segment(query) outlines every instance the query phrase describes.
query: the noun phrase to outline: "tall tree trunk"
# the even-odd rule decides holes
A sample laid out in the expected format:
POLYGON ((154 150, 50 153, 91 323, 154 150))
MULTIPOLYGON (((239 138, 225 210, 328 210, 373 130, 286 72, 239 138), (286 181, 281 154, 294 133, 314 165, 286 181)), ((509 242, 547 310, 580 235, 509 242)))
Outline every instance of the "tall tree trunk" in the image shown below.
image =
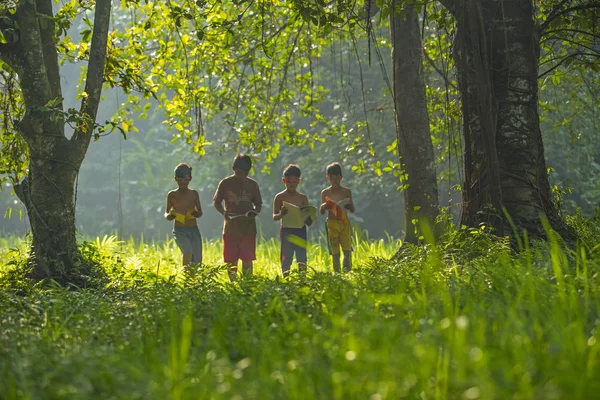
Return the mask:
MULTIPOLYGON (((419 28, 418 17, 413 7, 408 7, 402 13, 390 12, 390 19, 392 50, 393 80, 393 92, 398 150, 402 169, 408 176, 404 181, 405 213, 406 217, 405 232, 405 242, 416 243, 422 232, 423 224, 427 225, 432 232, 436 233, 435 222, 439 208, 435 163, 430 131, 423 74, 422 51, 422 43, 419 28)), ((391 5, 396 10, 396 0, 391 5)))
POLYGON ((503 234, 504 225, 502 221, 502 196, 498 156, 496 146, 497 112, 497 102, 494 91, 494 84, 491 72, 489 48, 486 31, 479 4, 468 0, 460 0, 461 7, 457 13, 458 27, 454 56, 456 60, 463 112, 465 180, 463 184, 463 203, 461 224, 474 227, 483 222, 493 226, 499 234, 503 234))
POLYGON ((464 116, 465 158, 465 181, 463 187, 463 204, 462 224, 473 226, 485 223, 501 235, 511 232, 510 218, 519 229, 526 229, 531 235, 544 236, 543 219, 547 218, 555 229, 568 235, 552 203, 538 113, 538 86, 539 38, 534 25, 532 1, 518 0, 456 0, 454 10, 458 27, 455 54, 458 69, 464 116))
POLYGON ((77 247, 75 233, 75 216, 74 185, 80 163, 73 159, 72 154, 71 143, 64 137, 54 137, 46 135, 34 135, 38 139, 33 143, 29 143, 30 155, 29 173, 19 186, 15 187, 16 193, 25 204, 31 225, 32 235, 32 257, 35 261, 34 277, 38 279, 49 277, 60 277, 74 268, 81 258, 77 247))
POLYGON ((19 185, 15 185, 15 191, 26 207, 31 224, 33 238, 31 255, 35 265, 34 278, 52 277, 67 283, 81 260, 76 241, 74 187, 76 178, 90 142, 102 88, 111 5, 111 0, 97 0, 94 21, 86 83, 77 128, 70 140, 64 134, 64 124, 59 111, 50 111, 46 106, 51 101, 57 109, 62 110, 62 98, 56 46, 54 39, 54 27, 51 0, 20 0, 13 16, 15 26, 20 29, 17 42, 0 45, 0 59, 17 72, 26 110, 25 115, 18 125, 18 130, 27 143, 30 158, 28 174, 19 185))

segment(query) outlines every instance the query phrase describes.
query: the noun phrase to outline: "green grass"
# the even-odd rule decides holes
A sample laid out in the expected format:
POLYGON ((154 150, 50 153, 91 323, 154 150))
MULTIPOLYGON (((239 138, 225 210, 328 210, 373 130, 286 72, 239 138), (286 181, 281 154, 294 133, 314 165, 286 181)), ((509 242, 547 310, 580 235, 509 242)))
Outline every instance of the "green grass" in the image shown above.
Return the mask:
MULTIPOLYGON (((319 398, 358 399, 507 399, 594 399, 600 391, 599 291, 600 252, 589 235, 588 250, 569 251, 555 243, 537 243, 516 254, 505 241, 476 231, 453 233, 437 246, 407 247, 395 260, 387 260, 398 248, 397 241, 355 241, 355 270, 344 275, 332 275, 324 247, 314 243, 309 252, 311 271, 282 280, 278 273, 278 241, 264 241, 259 247, 255 275, 230 284, 220 263, 221 243, 205 243, 205 265, 194 278, 185 279, 179 266, 179 253, 172 241, 157 243, 119 242, 110 236, 82 246, 85 254, 101 262, 110 278, 101 289, 72 290, 50 285, 0 291, 0 399, 296 399, 319 398)), ((20 238, 0 239, 0 275, 6 275, 24 256, 27 247, 20 238)))
MULTIPOLYGON (((148 243, 131 239, 127 241, 120 241, 114 236, 105 236, 87 242, 97 254, 103 264, 110 265, 118 258, 120 264, 118 270, 114 272, 118 275, 125 274, 129 277, 134 276, 145 276, 149 274, 160 279, 175 279, 179 281, 185 279, 181 262, 181 254, 175 243, 174 239, 169 238, 164 241, 148 243)), ((256 254, 257 260, 254 264, 254 271, 256 275, 266 278, 274 279, 281 275, 280 256, 280 242, 278 238, 259 239, 256 254)), ((360 233, 356 233, 353 240, 353 259, 358 260, 357 265, 363 260, 373 257, 391 257, 401 245, 401 241, 389 237, 385 240, 377 240, 361 239, 360 233)), ((307 252, 309 269, 314 272, 323 272, 332 271, 331 258, 328 252, 324 237, 319 237, 317 241, 309 242, 307 252)), ((222 273, 216 273, 215 279, 221 282, 229 282, 223 262, 221 240, 204 240, 203 247, 203 263, 210 268, 220 268, 222 273)), ((21 251, 25 251, 26 247, 20 244, 21 251)), ((294 263, 292 270, 297 269, 294 263)))

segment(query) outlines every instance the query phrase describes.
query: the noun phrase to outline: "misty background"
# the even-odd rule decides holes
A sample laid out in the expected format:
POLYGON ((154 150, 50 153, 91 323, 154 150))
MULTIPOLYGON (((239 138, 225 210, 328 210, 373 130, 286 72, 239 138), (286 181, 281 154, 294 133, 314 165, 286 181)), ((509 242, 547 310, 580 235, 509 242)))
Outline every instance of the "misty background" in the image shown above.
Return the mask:
MULTIPOLYGON (((281 179, 282 169, 290 163, 298 163, 302 169, 302 180, 299 190, 307 195, 311 204, 320 205, 320 190, 328 186, 325 175, 325 165, 335 161, 342 163, 344 175, 343 185, 352 190, 357 212, 350 216, 354 229, 371 238, 401 237, 404 224, 404 208, 399 173, 381 172, 382 167, 398 162, 394 141, 396 137, 389 86, 390 56, 388 30, 382 26, 377 32, 379 48, 376 58, 365 38, 355 44, 341 41, 332 45, 313 66, 316 79, 330 91, 321 109, 325 117, 345 125, 347 129, 342 135, 325 137, 313 146, 295 147, 280 141, 278 157, 270 162, 259 154, 251 154, 255 162, 251 177, 259 183, 264 204, 258 220, 259 234, 269 238, 278 235, 279 223, 272 221, 272 202, 276 193, 284 189, 281 179)), ((247 149, 233 149, 227 141, 232 129, 217 119, 204 122, 206 141, 212 142, 201 159, 163 123, 163 113, 154 101, 147 118, 134 120, 138 132, 130 130, 126 139, 116 132, 91 143, 77 180, 76 225, 83 238, 116 233, 123 238, 129 237, 162 240, 170 235, 173 223, 163 218, 167 191, 176 188, 172 171, 179 162, 189 162, 193 168, 191 187, 199 192, 204 214, 198 221, 202 236, 212 239, 220 238, 223 220, 211 203, 219 180, 230 175, 233 156, 247 149)), ((600 121, 597 109, 600 92, 590 82, 599 80, 598 73, 583 77, 584 85, 565 74, 562 79, 540 81, 541 126, 544 137, 547 163, 557 202, 570 212, 577 210, 586 215, 597 214, 600 206, 600 121)), ((448 110, 458 110, 460 102, 435 69, 426 68, 432 135, 438 168, 440 203, 456 222, 460 208, 461 156, 460 125, 458 113, 454 113, 454 123, 448 123, 448 110)), ((24 234, 30 229, 23 206, 14 194, 10 183, 5 182, 0 193, 0 206, 4 215, 0 220, 0 234, 24 234)), ((82 69, 79 65, 65 64, 61 70, 65 108, 79 106, 75 99, 82 69)), ((104 92, 97 120, 101 124, 110 119, 127 97, 116 88, 104 92)), ((321 216, 310 229, 312 236, 324 233, 325 219, 321 216)))

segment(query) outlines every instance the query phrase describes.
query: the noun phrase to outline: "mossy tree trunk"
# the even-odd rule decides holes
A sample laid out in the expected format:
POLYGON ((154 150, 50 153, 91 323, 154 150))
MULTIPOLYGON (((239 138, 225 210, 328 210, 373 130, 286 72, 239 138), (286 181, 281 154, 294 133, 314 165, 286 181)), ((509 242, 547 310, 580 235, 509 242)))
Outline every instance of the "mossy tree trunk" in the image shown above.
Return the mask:
POLYGON ((474 227, 483 224, 493 228, 496 233, 502 235, 512 233, 511 220, 519 230, 525 229, 533 236, 545 236, 543 220, 547 218, 554 229, 568 236, 569 232, 562 222, 551 200, 551 193, 545 161, 542 137, 539 124, 538 95, 539 31, 534 24, 533 2, 520 0, 443 0, 457 20, 457 34, 455 42, 455 60, 457 65, 464 120, 464 138, 465 180, 463 184, 463 203, 462 224, 474 227))
POLYGON ((32 258, 35 263, 34 276, 39 279, 69 274, 77 266, 80 259, 76 241, 74 187, 76 178, 90 142, 102 89, 111 5, 111 0, 97 0, 85 88, 76 130, 70 139, 65 136, 64 121, 61 117, 62 99, 58 58, 52 10, 52 0, 20 0, 15 13, 4 16, 2 29, 13 29, 16 35, 6 36, 12 40, 0 45, 0 59, 17 73, 25 107, 25 115, 18 124, 18 130, 26 142, 29 153, 29 166, 27 175, 20 184, 15 186, 15 191, 27 209, 32 231, 32 258))

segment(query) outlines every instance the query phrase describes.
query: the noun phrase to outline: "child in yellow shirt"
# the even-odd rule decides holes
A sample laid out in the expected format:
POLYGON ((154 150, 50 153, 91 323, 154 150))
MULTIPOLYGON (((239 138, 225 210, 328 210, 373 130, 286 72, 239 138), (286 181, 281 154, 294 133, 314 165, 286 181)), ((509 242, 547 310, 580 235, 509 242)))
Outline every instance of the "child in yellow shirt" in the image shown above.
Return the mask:
POLYGON ((340 272, 340 246, 344 254, 343 265, 345 271, 351 271, 351 254, 352 250, 350 225, 346 214, 346 210, 354 213, 355 209, 351 190, 340 185, 343 178, 341 165, 337 162, 328 165, 326 171, 326 176, 330 186, 324 189, 321 193, 321 200, 320 213, 324 215, 327 211, 327 233, 329 249, 332 256, 333 266, 335 272, 340 272))

